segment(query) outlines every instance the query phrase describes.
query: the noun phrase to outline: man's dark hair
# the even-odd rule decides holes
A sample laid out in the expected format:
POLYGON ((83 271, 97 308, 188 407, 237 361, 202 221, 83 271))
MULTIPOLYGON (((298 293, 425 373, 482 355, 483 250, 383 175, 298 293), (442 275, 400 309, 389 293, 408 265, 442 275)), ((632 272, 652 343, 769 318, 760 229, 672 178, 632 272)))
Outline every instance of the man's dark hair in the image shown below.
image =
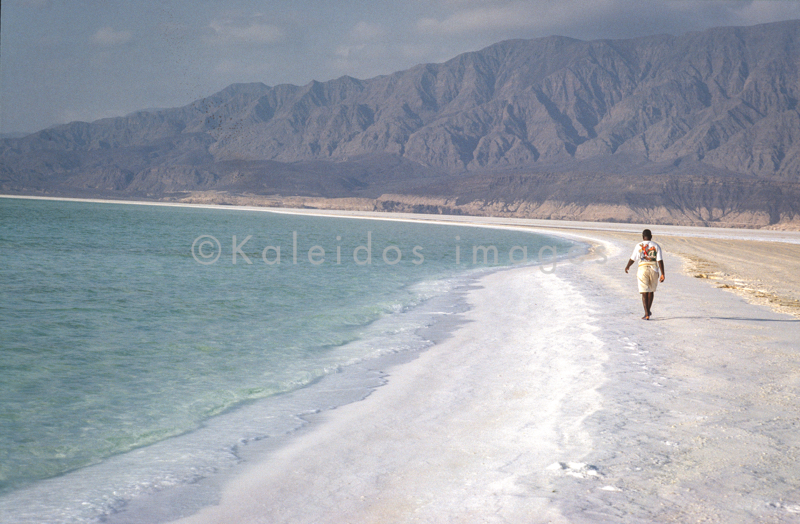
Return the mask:
POLYGON ((643 240, 651 240, 652 238, 652 234, 650 230, 649 229, 645 229, 642 234, 643 240))

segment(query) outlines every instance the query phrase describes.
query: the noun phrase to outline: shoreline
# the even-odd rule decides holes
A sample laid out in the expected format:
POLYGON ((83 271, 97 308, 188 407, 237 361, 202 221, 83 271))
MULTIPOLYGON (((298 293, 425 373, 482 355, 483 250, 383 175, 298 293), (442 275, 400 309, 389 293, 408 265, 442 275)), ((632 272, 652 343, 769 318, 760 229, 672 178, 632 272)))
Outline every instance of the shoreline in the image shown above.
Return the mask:
MULTIPOLYGON (((51 497, 53 501, 61 499, 67 500, 71 506, 73 508, 81 504, 79 496, 59 497, 55 493, 63 493, 62 487, 66 487, 68 492, 80 493, 80 491, 88 493, 94 491, 90 482, 84 482, 86 476, 93 476, 101 478, 108 478, 114 481, 106 483, 107 486, 113 486, 114 490, 119 492, 121 497, 119 500, 112 500, 110 507, 114 508, 119 506, 125 499, 125 493, 129 492, 125 472, 127 470, 135 470, 135 460, 137 456, 145 458, 148 453, 148 449, 159 449, 155 453, 160 456, 173 456, 176 446, 165 445, 161 447, 160 443, 135 450, 132 453, 117 455, 109 460, 105 466, 105 461, 101 463, 98 468, 91 466, 77 470, 78 475, 73 475, 69 473, 50 480, 46 480, 41 483, 40 488, 30 490, 22 489, 19 497, 14 496, 13 499, 9 499, 4 503, 0 500, 0 514, 9 516, 15 513, 12 508, 26 507, 25 504, 17 504, 16 502, 20 500, 29 500, 32 502, 39 500, 45 500, 51 497), (116 481, 117 477, 112 476, 115 470, 122 472, 119 485, 116 481), (118 490, 118 487, 123 488, 118 490)), ((34 508, 41 507, 36 504, 28 504, 32 511, 30 515, 26 512, 20 512, 21 514, 16 517, 15 522, 37 522, 45 520, 49 521, 55 518, 53 513, 47 513, 48 517, 38 521, 36 516, 31 520, 24 520, 32 515, 36 515, 34 508)), ((287 413, 288 418, 296 419, 296 413, 304 413, 308 410, 327 409, 331 406, 324 406, 318 407, 312 406, 308 406, 296 412, 287 413)), ((438 324, 450 323, 454 322, 454 317, 450 316, 448 311, 448 314, 441 316, 438 324)), ((221 448, 210 453, 211 455, 216 454, 235 455, 239 452, 229 453, 221 448)), ((426 332, 426 345, 432 340, 436 340, 440 336, 432 335, 426 332)), ((465 276, 470 282, 474 282, 474 273, 468 272, 465 276)), ((199 469, 197 475, 203 476, 202 471, 209 466, 202 464, 199 469)), ((179 474, 174 477, 182 479, 184 471, 176 468, 179 474)), ((196 452, 206 451, 206 447, 195 446, 196 452)), ((68 206, 60 207, 58 208, 68 212, 70 208, 68 206)), ((478 272, 480 275, 492 270, 486 269, 478 272)), ((242 432, 247 436, 245 440, 249 439, 249 432, 246 430, 242 432)), ((149 467, 149 462, 142 460, 145 468, 149 467)), ((231 439, 230 444, 235 446, 237 439, 231 439)), ((324 383, 323 387, 329 387, 330 379, 324 383)), ((160 482, 164 476, 152 477, 160 482)), ((413 316, 419 316, 416 312, 418 308, 414 308, 413 316)), ((136 489, 148 489, 145 485, 140 488, 137 484, 136 489)), ((351 402, 359 399, 351 399, 346 402, 351 402)), ((392 359, 382 359, 380 362, 386 361, 392 359)), ((55 508, 51 505, 45 505, 49 508, 55 508)), ((86 507, 91 510, 91 503, 86 507)), ((193 440, 200 441, 204 439, 201 438, 193 440)), ((211 486, 216 481, 210 481, 211 486)), ((88 500, 95 501, 94 497, 88 500)), ((386 346, 377 345, 378 348, 386 346)), ((264 435, 256 437, 261 439, 264 435)), ((380 365, 377 360, 375 365, 380 365)), ((108 500, 109 496, 103 495, 108 500)), ((250 427, 243 424, 242 427, 250 427)), ((5 520, 1 516, 0 520, 5 520)), ((340 377, 333 381, 336 382, 340 377)), ((80 520, 75 522, 84 522, 80 520)), ((159 475, 162 473, 158 471, 159 475)), ((68 514, 74 514, 70 512, 68 514)))
POLYGON ((280 432, 261 435, 257 438, 239 441, 232 452, 237 458, 237 463, 186 484, 165 488, 128 501, 123 506, 101 516, 101 522, 109 524, 167 523, 202 511, 214 501, 218 502, 227 484, 235 480, 253 464, 270 457, 280 456, 299 440, 312 435, 333 416, 350 406, 367 400, 383 387, 406 366, 416 361, 432 347, 449 339, 464 321, 458 317, 469 309, 465 302, 465 295, 478 279, 472 275, 448 294, 456 299, 448 302, 448 312, 439 314, 433 324, 417 329, 415 335, 428 342, 424 346, 364 359, 341 367, 338 371, 323 376, 303 387, 255 402, 252 406, 240 406, 204 425, 214 427, 233 424, 246 419, 263 417, 255 407, 271 405, 270 413, 283 413, 286 419, 293 421, 280 432), (322 392, 327 400, 320 404, 322 392))
POLYGON ((471 522, 668 522, 703 519, 728 522, 791 521, 800 511, 800 497, 795 497, 800 465, 783 457, 800 456, 799 395, 790 386, 800 379, 800 355, 790 343, 800 337, 800 322, 734 298, 675 268, 667 264, 668 279, 657 295, 654 322, 640 322, 634 277, 621 273, 628 247, 617 238, 594 239, 611 244, 609 264, 565 264, 552 276, 518 267, 485 275, 467 296, 472 306, 451 338, 426 350, 418 359, 393 369, 386 383, 365 399, 321 415, 317 426, 291 440, 285 449, 250 461, 228 483, 219 502, 176 522, 186 524, 236 522, 439 522, 450 519, 471 522), (585 314, 564 317, 577 305, 585 314))
MULTIPOLYGON (((654 225, 645 223, 601 222, 576 221, 553 219, 538 219, 459 215, 433 214, 395 212, 276 207, 155 201, 97 199, 0 194, 0 198, 127 205, 144 205, 170 207, 267 212, 273 213, 378 220, 411 221, 484 227, 500 226, 529 227, 597 232, 640 233, 642 229, 654 225)), ((725 238, 745 240, 750 239, 800 244, 800 231, 727 227, 660 225, 661 235, 672 236, 689 236, 701 238, 717 238, 721 236, 725 238)))
POLYGON ((738 213, 722 209, 690 210, 668 209, 661 206, 654 208, 636 208, 624 205, 589 204, 579 205, 551 200, 536 203, 516 201, 512 204, 496 201, 474 201, 460 203, 454 197, 430 197, 387 193, 374 198, 362 197, 336 197, 261 195, 212 191, 184 191, 162 196, 156 200, 152 195, 140 196, 103 193, 91 195, 71 194, 75 196, 48 196, 44 194, 32 194, 14 193, 7 196, 23 196, 37 198, 70 199, 105 199, 133 202, 144 202, 135 198, 149 198, 148 202, 157 202, 248 207, 264 207, 280 209, 339 210, 370 213, 369 212, 422 214, 426 213, 456 216, 491 217, 550 220, 555 218, 566 221, 606 221, 620 223, 630 223, 638 217, 646 215, 651 222, 694 227, 733 228, 785 231, 800 231, 800 223, 797 219, 782 215, 779 221, 774 223, 763 213, 744 212, 738 213), (735 217, 745 221, 734 221, 735 217))
MULTIPOLYGON (((403 522, 419 518, 410 516, 422 510, 427 516, 419 519, 431 523, 463 514, 461 506, 488 483, 501 487, 509 481, 503 465, 516 453, 505 448, 510 440, 523 447, 536 440, 551 441, 553 432, 575 442, 563 449, 553 443, 528 466, 532 471, 580 454, 585 437, 580 426, 587 401, 592 412, 599 407, 593 388, 600 387, 602 354, 595 351, 601 345, 592 337, 569 349, 572 356, 586 350, 591 370, 566 357, 560 360, 557 373, 547 370, 550 380, 549 396, 525 394, 525 386, 542 380, 542 374, 532 369, 509 370, 509 360, 522 354, 523 345, 546 352, 557 330, 538 340, 528 340, 525 332, 519 330, 519 314, 511 308, 504 312, 501 333, 486 338, 487 314, 495 315, 475 302, 476 294, 489 297, 493 305, 507 301, 511 287, 494 285, 510 278, 521 284, 536 280, 546 295, 557 288, 557 277, 536 271, 533 266, 499 269, 478 278, 466 295, 471 307, 461 315, 458 328, 408 362, 387 369, 387 381, 364 399, 315 416, 314 424, 292 438, 275 453, 257 454, 228 481, 218 506, 209 506, 180 522, 403 522), (507 336, 521 345, 515 353, 501 358, 483 345, 490 340, 503 339, 498 349, 507 348, 507 336), (495 469, 489 475, 474 461, 477 453, 495 469), (574 421, 568 432, 556 427, 554 419, 574 421), (458 350, 467 339, 484 334, 465 351, 458 350), (459 491, 454 499, 439 497, 452 486, 459 491), (487 420, 486 414, 500 408, 504 416, 487 420), (539 409, 538 424, 527 418, 539 409), (407 481, 411 481, 417 494, 409 493, 407 481), (563 406, 564 402, 578 410, 578 415, 563 406), (516 426, 515 432, 504 426, 508 421, 516 426), (515 404, 512 411, 504 412, 508 402, 515 404), (571 376, 569 386, 562 384, 566 375, 571 376), (469 450, 475 444, 481 451, 469 450), (515 391, 504 391, 511 384, 515 391), (528 376, 524 383, 516 379, 528 376)), ((556 517, 556 513, 544 499, 519 501, 506 513, 521 516, 533 510, 556 517)), ((542 301, 524 285, 516 285, 513 300, 525 302, 529 313, 542 301)), ((572 293, 557 300, 557 308, 546 308, 553 322, 572 300, 581 300, 578 294, 572 293)), ((476 499, 470 503, 481 508, 478 514, 493 506, 490 501, 476 499)), ((591 321, 581 320, 579 325, 588 327, 591 321)))

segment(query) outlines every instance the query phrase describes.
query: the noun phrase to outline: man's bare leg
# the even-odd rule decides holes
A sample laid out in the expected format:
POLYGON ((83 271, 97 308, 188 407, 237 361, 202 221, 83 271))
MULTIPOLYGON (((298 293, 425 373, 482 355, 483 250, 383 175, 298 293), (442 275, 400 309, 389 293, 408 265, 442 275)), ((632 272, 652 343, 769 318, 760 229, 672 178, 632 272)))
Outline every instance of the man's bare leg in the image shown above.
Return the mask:
POLYGON ((650 292, 644 292, 646 293, 641 293, 644 310, 645 314, 642 318, 645 320, 649 320, 651 313, 651 308, 653 301, 654 297, 654 293, 650 292))

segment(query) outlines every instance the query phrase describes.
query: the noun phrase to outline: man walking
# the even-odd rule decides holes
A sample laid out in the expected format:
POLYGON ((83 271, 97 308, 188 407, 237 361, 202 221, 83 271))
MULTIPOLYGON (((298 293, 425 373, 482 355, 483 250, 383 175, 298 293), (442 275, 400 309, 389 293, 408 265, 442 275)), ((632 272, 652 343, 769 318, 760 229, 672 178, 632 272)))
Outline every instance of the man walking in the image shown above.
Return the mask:
POLYGON ((642 299, 645 315, 641 318, 648 321, 652 314, 651 309, 657 284, 665 280, 665 273, 661 249, 659 245, 652 241, 652 234, 649 229, 645 229, 642 234, 643 241, 636 245, 630 258, 625 268, 627 274, 629 269, 634 263, 634 261, 638 261, 638 286, 642 299))

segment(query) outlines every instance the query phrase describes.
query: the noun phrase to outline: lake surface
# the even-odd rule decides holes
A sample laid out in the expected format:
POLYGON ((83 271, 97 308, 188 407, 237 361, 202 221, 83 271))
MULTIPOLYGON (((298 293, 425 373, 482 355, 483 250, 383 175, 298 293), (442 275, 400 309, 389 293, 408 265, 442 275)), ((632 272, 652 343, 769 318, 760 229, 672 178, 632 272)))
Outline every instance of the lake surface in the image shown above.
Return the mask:
POLYGON ((0 512, 34 522, 58 511, 65 521, 85 522, 165 480, 154 479, 155 444, 166 442, 184 452, 157 471, 175 484, 192 480, 180 471, 192 470, 195 478, 223 466, 212 458, 221 442, 271 433, 269 419, 247 427, 226 427, 226 436, 202 441, 186 438, 218 417, 255 404, 263 406, 353 364, 389 354, 419 350, 431 343, 418 333, 446 313, 453 290, 481 272, 527 259, 529 263, 567 253, 572 244, 564 240, 517 231, 404 222, 304 216, 244 210, 0 198, 0 485, 0 512), (144 455, 128 462, 125 486, 106 492, 115 483, 90 468, 135 452, 144 455), (31 495, 44 482, 51 482, 51 500, 38 500, 31 509, 31 495), (67 493, 78 484, 83 494, 67 493))

